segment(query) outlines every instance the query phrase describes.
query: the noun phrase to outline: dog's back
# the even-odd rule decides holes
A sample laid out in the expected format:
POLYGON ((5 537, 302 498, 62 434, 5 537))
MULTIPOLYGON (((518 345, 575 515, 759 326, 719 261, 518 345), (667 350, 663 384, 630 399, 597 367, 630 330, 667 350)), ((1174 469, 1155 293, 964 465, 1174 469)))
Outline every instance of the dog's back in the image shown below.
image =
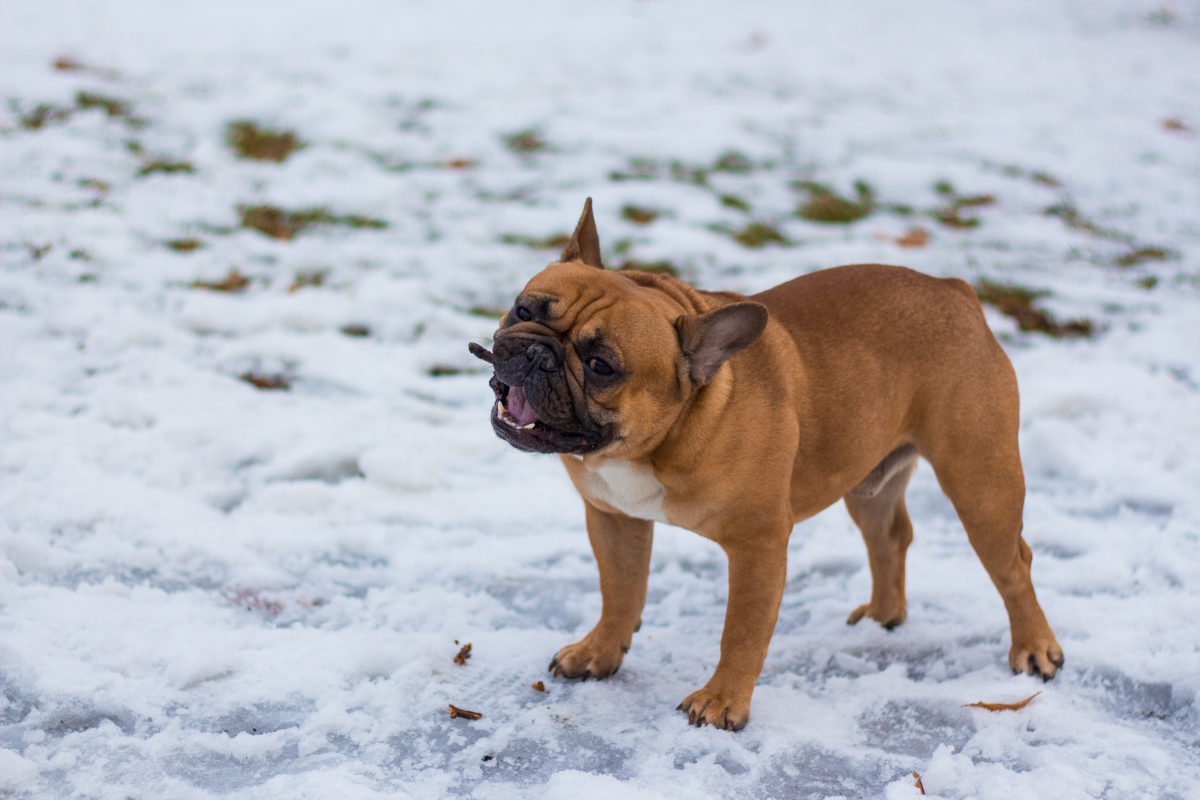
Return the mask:
MULTIPOLYGON (((797 397, 804 398, 800 413, 801 440, 795 466, 794 485, 809 483, 810 488, 796 495, 815 499, 809 481, 828 487, 814 506, 831 503, 860 481, 900 447, 914 448, 936 465, 943 453, 985 434, 992 444, 1016 454, 1019 407, 1016 376, 1007 357, 988 327, 979 302, 970 286, 959 279, 940 279, 897 266, 866 264, 832 268, 808 274, 751 297, 767 307, 773 319, 785 328, 797 346, 800 368, 789 374, 797 397)), ((798 517, 819 510, 815 508, 796 508, 798 517)))

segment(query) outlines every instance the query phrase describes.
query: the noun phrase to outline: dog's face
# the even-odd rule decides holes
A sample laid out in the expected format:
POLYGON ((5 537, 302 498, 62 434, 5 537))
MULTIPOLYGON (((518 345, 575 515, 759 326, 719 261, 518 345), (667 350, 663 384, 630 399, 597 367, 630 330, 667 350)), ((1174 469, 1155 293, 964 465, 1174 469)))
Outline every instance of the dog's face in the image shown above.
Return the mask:
POLYGON ((664 291, 661 279, 642 278, 603 269, 589 198, 579 224, 560 261, 551 264, 528 283, 500 324, 491 355, 476 346, 471 350, 492 363, 496 371, 491 383, 497 401, 492 410, 492 424, 498 435, 518 449, 533 452, 583 455, 603 450, 614 457, 636 458, 660 441, 693 394, 710 381, 723 361, 753 342, 766 324, 766 309, 755 303, 735 303, 706 314, 692 315, 678 292, 664 291))
POLYGON ((493 388, 498 400, 492 415, 493 426, 502 439, 525 451, 584 454, 623 443, 636 445, 666 420, 672 420, 685 395, 675 359, 680 355, 677 333, 671 322, 683 309, 664 309, 662 299, 623 276, 579 264, 558 262, 550 265, 530 281, 507 314, 495 336, 493 388))

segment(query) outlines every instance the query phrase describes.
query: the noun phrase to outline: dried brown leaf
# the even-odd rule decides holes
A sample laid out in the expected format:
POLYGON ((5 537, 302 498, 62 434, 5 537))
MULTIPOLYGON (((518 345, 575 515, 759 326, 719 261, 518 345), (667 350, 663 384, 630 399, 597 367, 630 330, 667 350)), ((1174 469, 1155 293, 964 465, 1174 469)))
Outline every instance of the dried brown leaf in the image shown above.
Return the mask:
POLYGON ((288 376, 280 374, 269 374, 253 372, 248 372, 238 376, 240 379, 252 385, 261 390, 281 390, 285 391, 290 390, 291 384, 291 380, 288 376))
POLYGON ((460 650, 453 660, 457 664, 461 666, 465 666, 467 661, 471 656, 472 644, 467 642, 460 650))
POLYGON ((202 289, 231 293, 242 292, 249 284, 249 279, 234 268, 229 272, 227 276, 220 281, 215 282, 198 280, 191 284, 191 288, 202 289))
POLYGON ((69 56, 63 56, 52 62, 52 66, 55 70, 67 72, 88 72, 109 80, 115 80, 120 76, 115 70, 95 67, 87 65, 69 56))
POLYGON ((914 227, 909 229, 900 237, 895 240, 895 243, 900 246, 913 248, 926 246, 929 241, 929 234, 925 229, 918 227, 914 227))
POLYGON ((963 705, 963 707, 979 707, 993 712, 1000 711, 1014 711, 1022 709, 1026 706, 1036 697, 1042 693, 1038 692, 1023 700, 1015 703, 995 703, 977 702, 963 705))
POLYGON ((240 590, 232 595, 226 595, 235 606, 245 606, 247 610, 257 610, 266 612, 276 616, 283 611, 283 605, 276 601, 262 598, 255 590, 240 590))
POLYGON ((919 790, 921 795, 926 795, 926 793, 923 784, 919 775, 916 771, 912 771, 912 775, 915 781, 916 788, 919 790))
POLYGON ((539 680, 531 685, 531 688, 539 692, 547 692, 543 681, 539 680))

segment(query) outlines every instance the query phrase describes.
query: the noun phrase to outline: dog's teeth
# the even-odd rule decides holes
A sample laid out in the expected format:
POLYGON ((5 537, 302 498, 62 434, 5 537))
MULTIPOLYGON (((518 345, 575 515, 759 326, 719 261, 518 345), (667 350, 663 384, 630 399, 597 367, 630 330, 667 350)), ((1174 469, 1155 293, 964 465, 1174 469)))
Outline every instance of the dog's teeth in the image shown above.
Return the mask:
POLYGON ((523 430, 526 430, 534 428, 536 424, 536 422, 532 423, 530 423, 522 427, 523 430))
POLYGON ((497 400, 497 407, 499 414, 503 415, 503 414, 507 413, 506 409, 502 402, 502 401, 497 400))

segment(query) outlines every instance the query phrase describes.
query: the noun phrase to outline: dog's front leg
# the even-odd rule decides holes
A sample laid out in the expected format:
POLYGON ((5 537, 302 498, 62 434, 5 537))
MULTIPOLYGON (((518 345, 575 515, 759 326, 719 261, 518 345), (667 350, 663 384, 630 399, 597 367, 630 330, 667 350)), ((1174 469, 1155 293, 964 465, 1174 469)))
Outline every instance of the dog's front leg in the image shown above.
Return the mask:
POLYGON ((720 659, 713 675, 704 687, 688 696, 678 707, 688 714, 689 722, 699 726, 707 723, 726 730, 739 730, 748 723, 752 693, 763 665, 776 622, 786 580, 787 536, 787 530, 781 535, 771 534, 762 538, 723 544, 729 563, 729 593, 720 650, 720 659))
POLYGON ((638 628, 646 597, 653 535, 653 522, 604 512, 585 501, 588 535, 598 565, 602 600, 602 610, 599 622, 581 641, 563 647, 549 664, 555 675, 576 678, 606 678, 617 672, 638 628))

